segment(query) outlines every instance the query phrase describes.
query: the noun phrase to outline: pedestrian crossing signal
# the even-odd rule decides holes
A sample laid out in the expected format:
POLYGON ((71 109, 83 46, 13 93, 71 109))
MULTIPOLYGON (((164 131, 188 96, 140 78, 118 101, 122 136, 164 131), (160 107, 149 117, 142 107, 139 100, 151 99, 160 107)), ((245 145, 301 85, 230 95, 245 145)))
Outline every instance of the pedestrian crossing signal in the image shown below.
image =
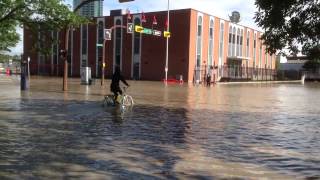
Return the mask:
POLYGON ((111 29, 105 29, 104 32, 104 39, 107 40, 111 40, 112 38, 112 33, 111 29))
POLYGON ((127 33, 128 33, 132 34, 133 32, 133 23, 127 23, 127 33))
POLYGON ((164 33, 164 37, 169 38, 171 37, 171 33, 167 31, 164 31, 163 35, 164 33))
POLYGON ((142 26, 137 26, 136 24, 135 29, 135 31, 139 33, 142 33, 144 29, 142 26))

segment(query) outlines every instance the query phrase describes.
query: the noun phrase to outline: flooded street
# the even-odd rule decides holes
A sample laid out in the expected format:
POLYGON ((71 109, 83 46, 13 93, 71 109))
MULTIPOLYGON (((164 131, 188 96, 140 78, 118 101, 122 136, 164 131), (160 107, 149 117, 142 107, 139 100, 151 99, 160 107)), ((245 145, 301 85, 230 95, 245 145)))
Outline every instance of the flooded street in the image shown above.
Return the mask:
POLYGON ((30 91, 20 92, 18 77, 6 77, 0 74, 0 179, 238 179, 306 179, 311 180, 320 179, 320 83, 300 84, 242 84, 216 85, 210 88, 190 85, 165 85, 159 82, 129 81, 130 87, 127 92, 133 97, 135 104, 132 110, 125 112, 123 119, 118 109, 114 107, 102 107, 101 103, 104 95, 109 94, 109 87, 101 88, 99 80, 92 86, 81 86, 78 79, 69 79, 69 93, 62 93, 62 79, 52 78, 38 78, 32 79, 30 91))

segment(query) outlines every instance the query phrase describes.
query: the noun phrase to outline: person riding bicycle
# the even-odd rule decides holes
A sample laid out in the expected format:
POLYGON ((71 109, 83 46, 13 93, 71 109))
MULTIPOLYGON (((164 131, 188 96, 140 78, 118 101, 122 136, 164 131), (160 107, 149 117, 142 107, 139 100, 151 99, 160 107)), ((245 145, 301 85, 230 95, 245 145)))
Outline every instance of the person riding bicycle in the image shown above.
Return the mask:
POLYGON ((118 65, 115 69, 115 71, 112 77, 112 81, 110 87, 111 92, 115 93, 114 94, 114 101, 115 103, 117 102, 118 92, 121 96, 122 95, 122 91, 119 85, 120 80, 126 85, 129 87, 129 85, 121 74, 120 68, 118 65))

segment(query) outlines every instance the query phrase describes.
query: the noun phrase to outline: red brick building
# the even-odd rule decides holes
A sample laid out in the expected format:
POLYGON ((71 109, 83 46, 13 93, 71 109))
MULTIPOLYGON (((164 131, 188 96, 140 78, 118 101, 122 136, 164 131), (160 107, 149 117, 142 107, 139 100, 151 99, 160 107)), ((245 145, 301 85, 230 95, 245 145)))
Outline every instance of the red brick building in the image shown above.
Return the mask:
MULTIPOLYGON (((272 71, 275 67, 275 56, 267 54, 260 38, 262 32, 237 24, 231 22, 193 9, 170 10, 170 27, 171 37, 169 40, 169 52, 168 77, 175 78, 182 74, 184 80, 189 82, 202 81, 205 74, 209 72, 213 74, 216 80, 226 77, 241 78, 249 80, 257 80, 262 75, 268 75, 268 71, 272 71), (208 68, 215 67, 213 71, 208 68)), ((165 76, 166 42, 166 38, 135 32, 129 35, 126 28, 116 27, 112 33, 112 40, 106 42, 105 51, 106 70, 105 74, 110 77, 114 69, 115 65, 119 65, 125 77, 130 79, 153 80, 162 80, 165 76)), ((167 17, 166 11, 141 14, 133 14, 131 20, 127 18, 127 15, 122 15, 117 11, 112 11, 111 16, 94 18, 94 23, 84 25, 70 32, 69 51, 69 76, 80 76, 80 71, 81 67, 91 67, 93 77, 101 78, 101 71, 103 48, 96 44, 103 44, 103 29, 108 29, 115 25, 121 25, 125 27, 128 22, 155 30, 164 31, 167 17), (155 16, 158 24, 152 23, 155 16), (145 15, 146 22, 143 21, 145 15)), ((40 34, 36 39, 29 33, 27 29, 24 29, 24 56, 31 56, 31 70, 32 74, 52 75, 63 75, 63 63, 58 54, 60 49, 64 49, 64 40, 65 32, 52 32, 51 36, 54 40, 58 40, 58 45, 50 45, 37 40, 42 39, 40 34), (31 43, 40 46, 51 46, 52 51, 51 55, 47 56, 32 51, 31 43)))

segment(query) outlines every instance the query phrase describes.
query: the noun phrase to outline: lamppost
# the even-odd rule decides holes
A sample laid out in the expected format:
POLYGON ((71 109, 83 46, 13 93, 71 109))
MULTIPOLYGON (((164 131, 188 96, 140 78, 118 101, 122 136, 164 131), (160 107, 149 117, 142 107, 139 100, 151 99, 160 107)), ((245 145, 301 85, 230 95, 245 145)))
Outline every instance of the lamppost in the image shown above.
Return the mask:
MULTIPOLYGON (((165 72, 165 80, 167 83, 168 77, 168 66, 169 50, 169 39, 167 36, 166 41, 166 57, 165 72)), ((168 0, 167 9, 167 32, 171 31, 170 30, 170 0, 168 0)))

